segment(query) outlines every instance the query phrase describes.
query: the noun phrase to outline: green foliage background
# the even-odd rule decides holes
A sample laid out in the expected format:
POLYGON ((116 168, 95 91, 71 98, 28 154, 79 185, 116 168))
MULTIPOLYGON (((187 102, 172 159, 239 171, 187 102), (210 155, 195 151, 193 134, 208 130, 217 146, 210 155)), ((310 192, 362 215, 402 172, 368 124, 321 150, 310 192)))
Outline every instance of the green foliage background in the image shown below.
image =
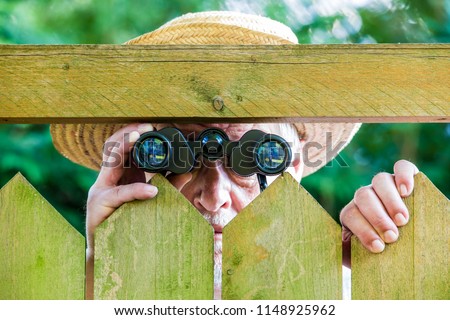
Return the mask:
MULTIPOLYGON (((0 0, 0 44, 118 44, 144 33, 155 29, 167 21, 184 13, 211 10, 231 10, 264 15, 289 25, 298 36, 300 43, 373 43, 450 42, 450 0, 265 0, 261 1, 239 0, 177 0, 173 1, 155 0, 151 1, 105 0, 0 0)), ((449 198, 450 192, 450 124, 366 124, 341 155, 348 167, 334 161, 317 173, 304 179, 303 184, 336 219, 341 208, 351 200, 356 189, 371 182, 372 176, 381 171, 392 171, 393 165, 398 158, 413 161, 449 198)), ((0 187, 19 171, 80 231, 84 233, 84 207, 88 189, 96 179, 96 172, 75 165, 57 153, 52 144, 47 125, 0 125, 0 187)))

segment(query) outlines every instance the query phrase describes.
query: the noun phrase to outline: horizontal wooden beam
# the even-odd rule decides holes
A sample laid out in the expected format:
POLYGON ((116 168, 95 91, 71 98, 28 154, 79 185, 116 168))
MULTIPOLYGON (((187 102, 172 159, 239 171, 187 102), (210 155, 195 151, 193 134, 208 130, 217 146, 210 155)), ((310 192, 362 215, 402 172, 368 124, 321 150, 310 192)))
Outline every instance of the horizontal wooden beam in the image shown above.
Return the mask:
POLYGON ((393 45, 299 45, 277 46, 150 46, 94 45, 48 46, 38 45, 0 45, 0 123, 80 123, 148 121, 209 122, 299 121, 352 122, 449 122, 450 116, 450 44, 423 44, 393 45))

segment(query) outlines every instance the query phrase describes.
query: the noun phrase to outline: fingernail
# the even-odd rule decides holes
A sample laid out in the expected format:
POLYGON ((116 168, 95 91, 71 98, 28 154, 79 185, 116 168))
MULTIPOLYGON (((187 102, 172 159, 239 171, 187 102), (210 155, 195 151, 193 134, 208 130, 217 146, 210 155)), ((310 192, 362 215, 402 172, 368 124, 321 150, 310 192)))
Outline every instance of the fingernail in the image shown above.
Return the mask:
POLYGON ((406 185, 402 184, 400 186, 400 194, 402 197, 406 197, 407 195, 407 190, 406 185))
POLYGON ((156 195, 158 192, 158 191, 157 187, 156 187, 152 185, 147 185, 145 186, 145 190, 148 194, 152 195, 156 195))
POLYGON ((129 134, 129 142, 132 143, 136 142, 140 136, 139 132, 135 131, 134 131, 129 134))
POLYGON ((371 245, 372 249, 372 252, 377 253, 379 253, 383 251, 385 246, 383 242, 377 239, 378 240, 374 240, 371 245))
POLYGON ((399 213, 395 215, 394 219, 397 226, 404 226, 407 222, 407 220, 402 213, 399 213))
POLYGON ((384 241, 388 243, 391 243, 396 241, 398 237, 397 235, 394 231, 390 230, 389 230, 384 233, 384 241))
POLYGON ((141 132, 153 131, 153 125, 148 123, 144 123, 139 125, 138 126, 138 131, 141 132))

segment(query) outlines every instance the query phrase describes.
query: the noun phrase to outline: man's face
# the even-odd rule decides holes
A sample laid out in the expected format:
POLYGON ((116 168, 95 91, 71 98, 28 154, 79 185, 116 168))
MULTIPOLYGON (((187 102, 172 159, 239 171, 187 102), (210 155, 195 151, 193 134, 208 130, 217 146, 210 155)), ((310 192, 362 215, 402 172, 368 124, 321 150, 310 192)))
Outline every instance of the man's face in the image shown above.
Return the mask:
MULTIPOLYGON (((201 166, 189 173, 178 175, 169 175, 167 178, 198 210, 210 223, 213 227, 217 238, 221 236, 222 231, 225 225, 229 222, 261 192, 256 174, 249 177, 240 177, 224 164, 224 158, 213 162, 206 160, 200 161, 201 166)), ((252 129, 258 129, 267 133, 272 133, 280 135, 279 124, 269 124, 261 123, 259 124, 159 124, 155 125, 155 130, 160 130, 165 127, 176 127, 187 137, 197 138, 203 130, 214 127, 219 128, 225 131, 231 141, 239 140, 243 134, 252 129)), ((298 137, 288 136, 284 136, 287 142, 291 142, 298 137)), ((269 184, 277 177, 267 177, 269 184)))

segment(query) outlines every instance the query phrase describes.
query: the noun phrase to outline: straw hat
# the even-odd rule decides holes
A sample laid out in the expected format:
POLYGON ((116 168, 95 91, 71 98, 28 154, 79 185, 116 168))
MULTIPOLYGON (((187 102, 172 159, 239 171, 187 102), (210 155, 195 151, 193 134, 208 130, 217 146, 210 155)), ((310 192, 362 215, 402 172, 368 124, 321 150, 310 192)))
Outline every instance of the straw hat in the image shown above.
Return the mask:
MULTIPOLYGON (((283 24, 265 17, 233 12, 216 11, 187 14, 168 22, 155 31, 147 33, 129 41, 125 44, 141 45, 172 44, 187 44, 191 45, 210 44, 255 45, 267 45, 298 44, 297 38, 290 28, 283 24)), ((127 124, 65 124, 61 125, 52 125, 50 129, 54 144, 57 150, 63 155, 76 163, 95 170, 99 170, 102 159, 102 152, 103 144, 110 135, 127 124)), ((304 170, 303 176, 307 176, 322 167, 347 145, 359 128, 360 124, 350 123, 294 123, 299 135, 305 142, 315 142, 314 148, 309 148, 308 157, 304 170), (327 148, 327 134, 331 135, 333 146, 327 148), (327 153, 327 149, 336 151, 331 155, 327 153), (335 145, 341 147, 334 150, 335 145)))

